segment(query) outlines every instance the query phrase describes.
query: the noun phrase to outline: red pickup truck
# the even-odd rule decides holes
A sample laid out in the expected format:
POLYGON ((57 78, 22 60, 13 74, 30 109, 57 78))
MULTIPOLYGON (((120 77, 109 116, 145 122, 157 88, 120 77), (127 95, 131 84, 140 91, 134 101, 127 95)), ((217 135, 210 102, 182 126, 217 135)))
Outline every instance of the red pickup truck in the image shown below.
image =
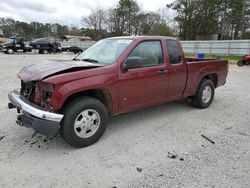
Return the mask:
POLYGON ((17 108, 18 115, 17 122, 20 125, 33 128, 38 133, 52 137, 60 133, 67 143, 76 147, 83 147, 88 146, 94 143, 101 137, 105 130, 107 125, 108 117, 115 115, 172 101, 188 98, 190 98, 194 106, 200 108, 208 108, 213 101, 215 88, 225 84, 228 71, 228 62, 223 60, 185 58, 180 44, 177 39, 169 37, 157 36, 136 36, 134 37, 114 37, 101 40, 90 47, 72 60, 49 60, 29 66, 23 68, 17 75, 21 80, 21 89, 10 92, 8 96, 10 101, 9 108, 17 108))

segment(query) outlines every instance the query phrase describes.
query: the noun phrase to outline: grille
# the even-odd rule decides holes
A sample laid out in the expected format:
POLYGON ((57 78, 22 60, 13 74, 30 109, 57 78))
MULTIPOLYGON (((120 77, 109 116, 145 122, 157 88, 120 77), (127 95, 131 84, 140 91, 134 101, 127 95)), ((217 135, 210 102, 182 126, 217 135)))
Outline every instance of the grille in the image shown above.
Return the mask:
POLYGON ((34 82, 30 82, 24 83, 26 82, 21 81, 21 92, 20 90, 21 95, 27 99, 29 101, 33 103, 34 103, 35 95, 35 91, 36 83, 34 82))

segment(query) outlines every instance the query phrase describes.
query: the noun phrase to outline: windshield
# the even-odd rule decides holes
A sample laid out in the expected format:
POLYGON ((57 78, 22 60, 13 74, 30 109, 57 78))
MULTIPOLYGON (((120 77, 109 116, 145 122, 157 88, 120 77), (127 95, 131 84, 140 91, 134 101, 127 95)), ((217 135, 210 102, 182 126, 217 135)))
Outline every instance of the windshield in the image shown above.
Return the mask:
POLYGON ((15 39, 11 38, 12 39, 9 39, 5 42, 8 43, 14 43, 15 39))
POLYGON ((121 54, 128 46, 132 41, 131 39, 104 39, 99 41, 87 49, 85 51, 75 58, 75 60, 78 60, 87 61, 99 64, 106 65, 110 65, 114 63, 121 54))

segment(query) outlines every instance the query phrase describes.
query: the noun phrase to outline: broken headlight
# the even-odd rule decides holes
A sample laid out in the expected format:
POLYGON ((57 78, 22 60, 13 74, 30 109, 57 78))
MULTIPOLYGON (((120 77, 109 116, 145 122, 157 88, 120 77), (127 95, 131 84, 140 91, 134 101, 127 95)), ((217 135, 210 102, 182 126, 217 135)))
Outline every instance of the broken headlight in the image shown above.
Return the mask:
POLYGON ((49 83, 39 82, 36 83, 35 96, 35 103, 47 110, 49 110, 51 109, 50 102, 52 96, 54 91, 54 85, 49 83))

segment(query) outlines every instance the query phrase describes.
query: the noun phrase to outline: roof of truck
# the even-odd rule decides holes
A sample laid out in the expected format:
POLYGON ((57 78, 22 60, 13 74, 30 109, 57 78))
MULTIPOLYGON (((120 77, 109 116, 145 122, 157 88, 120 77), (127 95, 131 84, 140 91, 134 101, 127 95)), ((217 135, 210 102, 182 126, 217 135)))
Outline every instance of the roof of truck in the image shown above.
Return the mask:
POLYGON ((177 40, 176 38, 167 36, 120 36, 116 37, 111 37, 106 39, 128 39, 132 40, 139 39, 170 39, 177 40))

